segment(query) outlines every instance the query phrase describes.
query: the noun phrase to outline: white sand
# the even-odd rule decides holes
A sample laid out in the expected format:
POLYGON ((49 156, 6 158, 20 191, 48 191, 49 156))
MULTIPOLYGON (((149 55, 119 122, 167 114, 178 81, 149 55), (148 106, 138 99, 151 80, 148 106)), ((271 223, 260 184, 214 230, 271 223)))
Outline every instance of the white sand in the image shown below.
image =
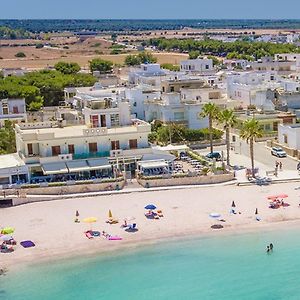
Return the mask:
MULTIPOLYGON (((11 226, 16 229, 14 236, 17 241, 32 240, 37 244, 35 248, 25 249, 18 244, 13 253, 7 254, 0 253, 0 268, 16 266, 26 263, 32 263, 47 259, 57 259, 67 256, 96 254, 101 252, 114 250, 128 246, 136 246, 145 243, 159 242, 168 237, 183 237, 198 234, 228 232, 239 232, 246 229, 257 230, 273 227, 276 222, 300 219, 299 197, 300 191, 296 190, 298 183, 286 183, 262 187, 256 186, 239 187, 235 186, 216 186, 187 189, 125 194, 53 201, 29 204, 0 210, 0 227, 11 226), (98 222, 93 224, 93 229, 107 232, 113 235, 118 235, 122 237, 123 241, 109 241, 101 237, 90 240, 85 237, 84 232, 90 226, 82 222, 78 224, 74 222, 76 209, 80 214, 80 219, 92 216, 98 218, 98 222), (273 210, 268 208, 267 196, 279 193, 286 193, 290 196, 286 200, 292 206, 273 210), (144 206, 151 202, 163 211, 164 217, 158 220, 148 220, 144 215, 144 206), (120 226, 123 218, 129 216, 134 216, 139 230, 134 233, 125 232, 120 226), (213 230, 209 227, 216 222, 208 216, 212 212, 219 212, 225 220, 224 229, 218 230, 213 230), (120 220, 120 224, 110 225, 105 223, 110 208, 114 216, 120 220), (234 199, 237 210, 243 214, 229 215, 231 204, 234 199), (254 213, 257 206, 262 221, 256 222, 254 213)), ((290 226, 290 222, 281 222, 282 227, 290 226)))

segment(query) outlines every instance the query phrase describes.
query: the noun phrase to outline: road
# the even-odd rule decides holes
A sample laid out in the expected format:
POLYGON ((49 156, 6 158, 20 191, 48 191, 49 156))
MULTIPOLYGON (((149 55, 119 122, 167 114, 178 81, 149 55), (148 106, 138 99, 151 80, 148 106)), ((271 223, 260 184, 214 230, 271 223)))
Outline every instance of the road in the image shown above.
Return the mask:
MULTIPOLYGON (((297 166, 298 161, 290 157, 283 158, 279 158, 271 155, 271 150, 266 147, 266 142, 259 142, 254 144, 254 157, 256 165, 263 165, 265 170, 274 170, 276 161, 280 162, 281 160, 283 166, 283 170, 290 170, 295 171, 297 166)), ((249 150, 249 145, 245 141, 241 140, 237 140, 236 142, 232 144, 233 148, 230 152, 231 161, 231 165, 242 165, 248 167, 251 165, 249 150)), ((223 151, 225 158, 226 156, 226 145, 222 146, 218 146, 214 147, 214 151, 218 151, 219 152, 223 151)), ((199 150, 195 150, 201 154, 205 154, 209 153, 209 148, 199 150)))

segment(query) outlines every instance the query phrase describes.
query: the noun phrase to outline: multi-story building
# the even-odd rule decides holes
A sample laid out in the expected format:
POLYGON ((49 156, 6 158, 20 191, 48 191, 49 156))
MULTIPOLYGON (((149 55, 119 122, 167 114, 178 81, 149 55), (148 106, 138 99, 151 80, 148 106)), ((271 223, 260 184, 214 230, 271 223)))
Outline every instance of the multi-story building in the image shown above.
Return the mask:
POLYGON ((27 120, 26 108, 25 99, 4 99, 0 100, 0 127, 4 125, 6 119, 16 123, 27 120))
POLYGON ((196 129, 208 127, 208 122, 207 118, 202 118, 201 115, 203 104, 198 100, 186 99, 182 99, 180 93, 165 93, 159 98, 150 99, 145 101, 145 117, 146 121, 160 120, 165 123, 177 123, 189 127, 187 128, 196 129))
POLYGON ((185 60, 180 62, 180 70, 183 72, 191 73, 206 74, 213 74, 214 72, 213 63, 212 59, 202 58, 198 58, 196 59, 191 59, 185 60))

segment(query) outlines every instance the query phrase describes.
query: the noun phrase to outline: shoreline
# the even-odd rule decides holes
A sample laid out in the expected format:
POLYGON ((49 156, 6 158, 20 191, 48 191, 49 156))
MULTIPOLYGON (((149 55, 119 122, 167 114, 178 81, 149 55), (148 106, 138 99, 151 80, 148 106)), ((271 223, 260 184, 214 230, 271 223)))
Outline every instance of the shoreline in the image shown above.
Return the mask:
POLYGON ((94 259, 106 256, 110 258, 124 254, 122 251, 126 252, 126 254, 131 254, 134 250, 139 251, 145 248, 162 243, 180 242, 189 241, 195 239, 215 238, 235 235, 243 235, 272 232, 276 230, 285 231, 292 230, 300 227, 300 219, 294 220, 287 220, 271 223, 266 223, 260 224, 259 229, 256 225, 246 226, 242 226, 238 229, 233 227, 225 227, 220 230, 214 230, 210 228, 204 230, 185 233, 179 233, 176 235, 168 235, 155 238, 150 238, 145 240, 125 241, 106 248, 107 249, 93 249, 83 254, 77 254, 75 251, 71 252, 61 252, 53 253, 54 255, 50 257, 46 255, 28 259, 22 259, 6 264, 0 266, 0 269, 5 270, 4 275, 8 273, 13 273, 31 266, 44 265, 49 263, 53 263, 55 264, 63 261, 67 261, 79 259, 94 259), (282 227, 282 225, 290 226, 292 227, 282 227), (57 255, 59 257, 53 257, 57 255))
POLYGON ((24 249, 18 244, 13 253, 7 254, 0 253, 1 260, 0 269, 8 269, 8 273, 34 265, 60 261, 67 259, 80 259, 91 258, 104 255, 118 255, 128 251, 167 242, 231 235, 255 233, 260 231, 287 230, 300 226, 299 193, 294 183, 284 183, 279 185, 262 187, 252 186, 239 187, 231 185, 174 190, 155 191, 151 193, 140 193, 120 194, 79 198, 57 201, 37 202, 0 210, 1 226, 11 226, 16 228, 14 236, 18 242, 27 239, 33 240, 37 244, 35 248, 24 249), (92 225, 94 230, 104 230, 112 235, 122 236, 123 240, 119 241, 109 241, 101 237, 89 240, 84 236, 83 232, 88 229, 89 224, 82 223, 74 223, 74 213, 78 209, 80 213, 80 219, 93 216, 97 217, 99 221, 92 225), (285 199, 291 206, 274 210, 268 208, 267 195, 282 193, 288 193, 289 198, 285 199), (158 208, 163 210, 164 217, 159 220, 148 220, 144 215, 144 206, 153 202, 158 208), (134 233, 128 233, 119 227, 123 219, 128 216, 134 216, 139 230, 134 233), (223 229, 213 230, 210 226, 218 222, 208 217, 211 212, 219 212, 226 221, 223 229), (113 216, 119 218, 120 224, 110 225, 105 223, 109 209, 113 211, 113 216), (237 204, 236 212, 241 211, 241 214, 234 215, 228 214, 233 200, 237 204), (254 212, 257 207, 262 220, 259 222, 255 220, 254 212))

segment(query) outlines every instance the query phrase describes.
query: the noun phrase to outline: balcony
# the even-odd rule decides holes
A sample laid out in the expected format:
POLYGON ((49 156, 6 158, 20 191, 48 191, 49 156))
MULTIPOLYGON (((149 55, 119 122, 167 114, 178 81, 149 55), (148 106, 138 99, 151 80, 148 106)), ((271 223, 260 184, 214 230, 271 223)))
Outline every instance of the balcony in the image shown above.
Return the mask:
POLYGON ((87 153, 77 154, 73 154, 73 159, 83 159, 92 158, 105 157, 109 157, 110 155, 110 151, 101 151, 103 152, 87 153))

